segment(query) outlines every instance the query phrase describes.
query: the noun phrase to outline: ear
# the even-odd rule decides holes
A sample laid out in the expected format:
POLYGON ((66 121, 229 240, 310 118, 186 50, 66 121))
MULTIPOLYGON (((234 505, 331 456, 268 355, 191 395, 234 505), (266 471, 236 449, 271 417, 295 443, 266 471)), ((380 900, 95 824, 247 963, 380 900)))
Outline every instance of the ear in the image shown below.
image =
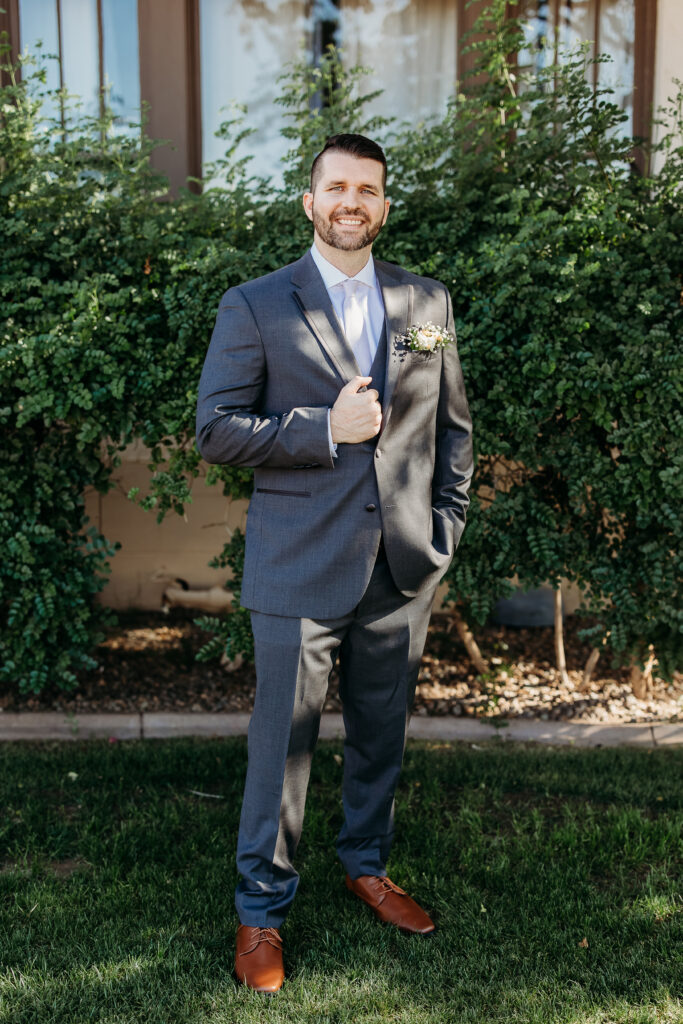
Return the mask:
POLYGON ((305 213, 309 220, 313 221, 313 215, 312 211, 313 205, 313 195, 310 191, 303 194, 303 205, 305 213))
POLYGON ((389 199, 385 199, 385 207, 384 214, 382 222, 382 226, 385 224, 388 216, 391 203, 389 199))

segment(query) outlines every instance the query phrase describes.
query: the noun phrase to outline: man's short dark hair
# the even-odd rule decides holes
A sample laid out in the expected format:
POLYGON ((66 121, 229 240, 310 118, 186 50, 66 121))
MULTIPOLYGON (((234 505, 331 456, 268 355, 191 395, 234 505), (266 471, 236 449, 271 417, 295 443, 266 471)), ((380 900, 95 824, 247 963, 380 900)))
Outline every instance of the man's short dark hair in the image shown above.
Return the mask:
POLYGON ((383 189, 386 188, 387 169, 386 158, 382 149, 377 143, 362 135, 349 133, 347 134, 341 133, 329 137, 326 141, 324 147, 315 158, 311 167, 311 192, 313 192, 322 171, 321 160, 325 153, 331 151, 346 153, 355 157, 374 160, 382 164, 382 181, 383 189))

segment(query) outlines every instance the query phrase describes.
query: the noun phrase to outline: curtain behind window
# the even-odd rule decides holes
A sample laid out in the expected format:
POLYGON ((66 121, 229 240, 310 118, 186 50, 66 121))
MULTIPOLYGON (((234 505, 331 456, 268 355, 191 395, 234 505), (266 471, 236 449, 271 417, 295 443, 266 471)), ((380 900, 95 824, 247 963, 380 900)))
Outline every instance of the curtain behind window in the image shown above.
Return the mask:
MULTIPOLYGON (((38 54, 37 43, 42 43, 42 58, 52 55, 59 58, 59 35, 56 4, 54 0, 22 0, 19 7, 21 52, 29 51, 34 55, 38 54)), ((58 91, 60 85, 59 63, 57 59, 44 61, 46 69, 46 89, 58 91)), ((57 101, 52 100, 44 103, 42 113, 46 119, 58 119, 60 115, 60 107, 57 101)))
POLYGON ((622 130, 632 133, 635 23, 635 0, 564 0, 557 5, 557 19, 555 15, 556 4, 547 0, 530 0, 524 8, 527 49, 520 61, 538 67, 552 62, 555 43, 561 59, 561 51, 570 48, 583 41, 592 42, 592 53, 608 53, 613 61, 598 65, 598 84, 614 89, 613 101, 629 116, 622 130), (547 48, 542 48, 545 39, 547 48))
POLYGON ((600 11, 599 35, 599 47, 601 52, 609 53, 614 63, 599 65, 599 83, 615 89, 614 101, 627 113, 629 120, 623 127, 626 132, 633 133, 633 88, 634 78, 635 0, 602 0, 600 11))
MULTIPOLYGON (((59 29, 56 0, 19 0, 21 50, 37 53, 37 43, 42 42, 42 54, 53 54, 61 59, 62 76, 67 92, 80 98, 83 112, 98 117, 100 109, 100 85, 108 89, 109 103, 116 117, 115 130, 128 131, 127 121, 139 119, 140 93, 137 0, 102 0, 102 33, 104 82, 100 83, 99 33, 98 29, 97 0, 61 0, 61 35, 59 29)), ((59 65, 54 59, 47 64, 47 87, 58 90, 60 84, 59 65)), ((60 114, 59 103, 52 102, 44 107, 45 116, 58 118, 60 114)))
POLYGON ((446 102, 454 89, 457 46, 456 5, 452 0, 338 0, 317 0, 311 5, 302 0, 200 0, 200 24, 203 160, 205 164, 223 155, 225 145, 212 134, 228 115, 220 110, 233 100, 248 105, 248 125, 257 130, 245 146, 253 157, 250 166, 253 172, 280 177, 280 159, 290 146, 279 134, 284 112, 273 103, 280 90, 276 78, 286 63, 313 49, 323 21, 331 28, 334 41, 341 46, 347 66, 359 62, 374 68, 364 83, 364 91, 385 90, 367 111, 414 122, 431 114, 445 112, 446 102))
POLYGON ((347 63, 358 63, 372 67, 373 73, 364 80, 366 90, 384 89, 384 93, 367 108, 370 112, 415 123, 431 115, 445 113, 447 101, 454 94, 456 83, 457 36, 456 5, 452 0, 340 0, 341 18, 341 42, 347 63))
POLYGON ((285 64, 301 55, 308 28, 305 0, 200 0, 200 48, 203 164, 214 161, 224 155, 225 143, 214 135, 221 122, 233 116, 225 108, 234 102, 248 105, 248 126, 255 129, 255 134, 247 141, 245 149, 253 158, 249 166, 253 174, 278 175, 280 160, 290 145, 280 135, 283 113, 273 102, 279 91, 277 79, 285 64))
POLYGON ((104 84, 108 92, 108 101, 117 119, 115 127, 120 131, 127 131, 126 121, 139 121, 140 92, 138 23, 137 0, 102 0, 104 84))

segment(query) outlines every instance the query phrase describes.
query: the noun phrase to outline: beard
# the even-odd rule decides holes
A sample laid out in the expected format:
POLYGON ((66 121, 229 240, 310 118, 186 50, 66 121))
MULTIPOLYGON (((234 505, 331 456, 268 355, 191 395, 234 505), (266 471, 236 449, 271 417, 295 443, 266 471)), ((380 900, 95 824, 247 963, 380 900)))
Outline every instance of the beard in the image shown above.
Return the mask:
POLYGON ((367 220, 361 211, 347 209, 336 211, 333 218, 329 220, 318 214, 313 206, 311 211, 315 230, 321 239, 327 244, 334 248, 345 251, 357 251, 370 245, 376 238, 383 225, 381 217, 373 222, 367 220), (355 217, 365 219, 365 224, 360 226, 358 234, 346 233, 335 225, 335 219, 341 217, 355 217))

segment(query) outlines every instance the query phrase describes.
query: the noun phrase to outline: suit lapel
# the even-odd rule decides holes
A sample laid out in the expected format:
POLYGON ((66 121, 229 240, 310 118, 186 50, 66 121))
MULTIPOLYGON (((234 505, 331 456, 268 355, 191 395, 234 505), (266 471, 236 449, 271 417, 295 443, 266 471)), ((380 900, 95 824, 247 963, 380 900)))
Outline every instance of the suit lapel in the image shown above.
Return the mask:
POLYGON ((387 330, 387 357, 383 409, 384 417, 383 430, 385 429, 390 415, 393 398, 400 379, 405 360, 400 358, 401 350, 397 345, 397 340, 406 333, 411 321, 413 302, 413 286, 402 279, 401 271, 389 264, 376 261, 375 266, 378 281, 381 289, 385 310, 387 330))
POLYGON ((345 384, 360 372, 358 368, 352 351, 345 338, 322 278, 309 252, 295 264, 292 279, 294 297, 315 336, 345 384))

